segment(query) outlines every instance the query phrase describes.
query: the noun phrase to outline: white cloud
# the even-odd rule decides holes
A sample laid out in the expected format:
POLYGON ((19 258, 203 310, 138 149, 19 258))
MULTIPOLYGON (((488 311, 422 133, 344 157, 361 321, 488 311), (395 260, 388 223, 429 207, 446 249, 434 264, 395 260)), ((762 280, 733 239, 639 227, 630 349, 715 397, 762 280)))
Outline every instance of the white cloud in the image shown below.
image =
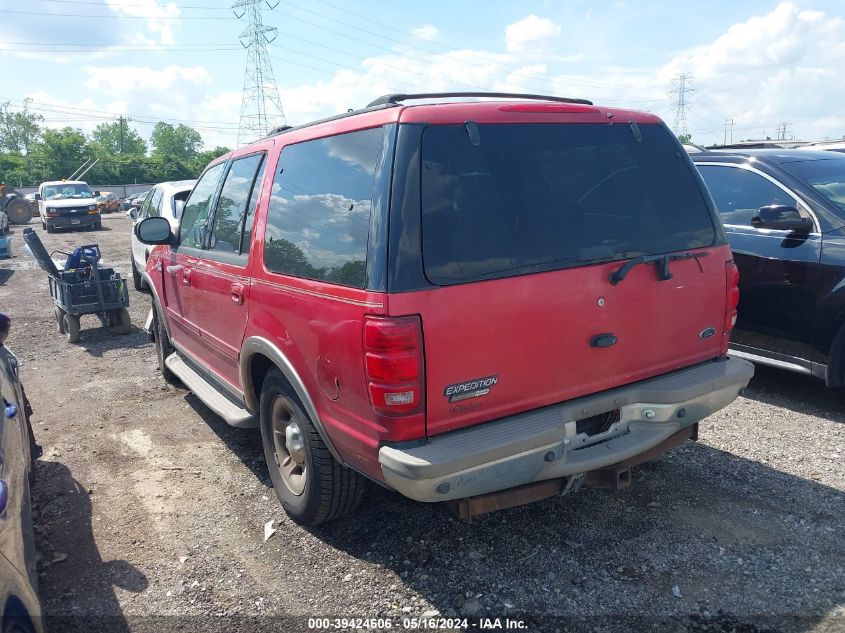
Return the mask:
POLYGON ((138 17, 148 17, 147 26, 149 30, 159 35, 159 40, 161 44, 169 45, 174 43, 173 29, 179 25, 181 12, 178 6, 173 1, 162 5, 156 0, 106 0, 106 3, 111 10, 119 15, 138 17))
POLYGON ((434 25, 426 24, 411 30, 412 34, 419 39, 429 41, 433 41, 437 39, 439 35, 439 31, 434 25))
MULTIPOLYGON (((845 132, 845 118, 835 106, 845 99, 845 20, 828 12, 806 10, 786 2, 762 14, 735 24, 708 42, 666 56, 663 64, 649 66, 596 66, 591 55, 589 66, 563 64, 583 61, 583 54, 567 49, 553 39, 561 27, 534 15, 509 26, 508 52, 474 49, 457 50, 436 54, 422 54, 417 50, 400 48, 362 61, 356 70, 342 69, 324 79, 279 88, 289 124, 298 124, 365 105, 379 95, 394 92, 424 92, 458 90, 490 90, 532 92, 591 98, 599 104, 653 110, 671 125, 673 121, 669 91, 672 79, 678 72, 690 72, 696 77, 687 120, 695 141, 709 143, 722 140, 724 117, 735 118, 734 139, 775 135, 775 126, 782 121, 791 122, 793 133, 802 138, 841 137, 845 132), (543 28, 525 28, 536 21, 548 24, 543 28)), ((203 134, 206 148, 221 144, 234 147, 241 104, 240 79, 225 84, 222 92, 208 70, 200 66, 113 66, 103 67, 82 64, 85 101, 70 95, 64 105, 109 112, 184 120, 203 134)), ((148 136, 152 125, 138 122, 139 132, 148 136)))
POLYGON ((793 133, 802 138, 811 139, 826 135, 840 136, 845 133, 845 118, 835 105, 845 100, 845 74, 841 62, 845 55, 845 20, 819 11, 809 11, 787 2, 779 5, 767 14, 752 17, 729 28, 711 43, 680 53, 657 71, 656 76, 667 83, 679 72, 691 72, 695 78, 695 93, 692 97, 687 119, 695 140, 718 140, 722 138, 721 129, 725 116, 735 120, 734 139, 776 135, 775 126, 782 121, 791 122, 793 133))
POLYGON ((507 26, 505 36, 508 52, 524 52, 560 34, 561 27, 547 18, 541 18, 533 14, 507 26))
POLYGON ((200 66, 188 67, 169 65, 159 70, 148 67, 128 66, 119 66, 103 67, 87 66, 82 69, 88 76, 83 85, 88 88, 107 94, 121 94, 142 93, 149 96, 150 91, 168 93, 184 91, 191 85, 200 86, 212 83, 212 77, 206 69, 200 66))

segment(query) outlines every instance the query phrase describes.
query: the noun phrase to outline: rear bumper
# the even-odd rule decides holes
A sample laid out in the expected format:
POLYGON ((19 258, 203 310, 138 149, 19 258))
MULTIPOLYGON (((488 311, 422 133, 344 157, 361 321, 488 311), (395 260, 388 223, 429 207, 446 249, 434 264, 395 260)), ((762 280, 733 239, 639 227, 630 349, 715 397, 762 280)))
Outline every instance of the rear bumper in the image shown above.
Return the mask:
POLYGON ((431 438, 427 444, 408 448, 382 446, 379 452, 379 460, 386 484, 406 496, 422 502, 446 501, 484 494, 530 483, 584 473, 614 465, 646 452, 732 402, 753 376, 753 364, 741 359, 729 359, 704 363, 623 387, 431 438), (591 437, 576 433, 575 420, 620 408, 620 419, 605 432, 591 437))

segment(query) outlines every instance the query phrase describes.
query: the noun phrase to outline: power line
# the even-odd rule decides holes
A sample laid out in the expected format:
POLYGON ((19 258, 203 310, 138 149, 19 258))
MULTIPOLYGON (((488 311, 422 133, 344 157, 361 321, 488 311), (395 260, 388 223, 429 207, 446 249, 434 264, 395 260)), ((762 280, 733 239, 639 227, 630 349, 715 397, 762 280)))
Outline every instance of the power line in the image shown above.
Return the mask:
MULTIPOLYGON (((441 47, 447 52, 460 52, 484 61, 496 63, 502 66, 525 72, 525 77, 547 82, 551 79, 560 81, 560 77, 550 73, 533 70, 528 74, 525 67, 502 60, 494 60, 470 50, 449 45, 445 43, 431 42, 431 45, 441 47)), ((366 29, 336 19, 319 12, 299 6, 293 6, 298 10, 306 12, 385 40, 418 50, 427 54, 443 55, 445 51, 437 51, 430 48, 412 44, 389 37, 379 32, 366 29)), ((332 3, 321 0, 315 0, 322 4, 351 15, 370 23, 402 34, 411 38, 416 39, 413 33, 392 26, 355 12, 340 7, 332 3)), ((619 90, 619 84, 583 81, 571 81, 573 85, 619 90)), ((284 14, 292 18, 320 28, 324 28, 319 25, 291 15, 284 14)), ((647 84, 639 83, 643 87, 663 87, 658 84, 647 84)), ((336 34, 344 35, 335 31, 330 31, 336 34)))
MULTIPOLYGON (((262 13, 264 0, 239 0, 231 6, 238 20, 248 15, 249 24, 240 36, 242 45, 246 48, 248 57, 246 66, 237 146, 243 141, 248 142, 264 136, 274 128, 285 124, 286 120, 268 52, 266 46, 276 38, 277 28, 264 25, 262 13), (238 15, 238 9, 243 12, 238 15)), ((276 6, 267 2, 267 6, 272 10, 276 6)))
MULTIPOLYGON (((238 126, 233 121, 219 121, 164 117, 126 113, 113 112, 46 103, 28 100, 29 104, 36 107, 31 108, 35 111, 53 112, 61 114, 83 114, 91 118, 98 118, 106 120, 112 120, 122 115, 132 117, 136 123, 147 124, 160 122, 190 123, 238 126)), ((0 102, 7 102, 22 106, 26 100, 14 99, 0 96, 0 102)))
POLYGON ((96 14, 62 13, 25 11, 6 9, 0 9, 0 13, 20 15, 27 15, 47 17, 66 17, 90 19, 120 19, 118 20, 132 19, 155 20, 155 19, 168 20, 227 20, 230 18, 223 16, 179 16, 161 15, 145 15, 141 16, 133 15, 111 14, 96 14))
MULTIPOLYGON (((106 6, 101 2, 94 2, 90 0, 40 0, 40 2, 45 2, 63 4, 100 6, 101 7, 106 6)), ((228 11, 230 7, 212 7, 197 5, 177 5, 180 10, 188 9, 207 10, 215 10, 228 11)), ((137 3, 131 4, 122 2, 119 7, 134 7, 149 8, 149 3, 137 3)))

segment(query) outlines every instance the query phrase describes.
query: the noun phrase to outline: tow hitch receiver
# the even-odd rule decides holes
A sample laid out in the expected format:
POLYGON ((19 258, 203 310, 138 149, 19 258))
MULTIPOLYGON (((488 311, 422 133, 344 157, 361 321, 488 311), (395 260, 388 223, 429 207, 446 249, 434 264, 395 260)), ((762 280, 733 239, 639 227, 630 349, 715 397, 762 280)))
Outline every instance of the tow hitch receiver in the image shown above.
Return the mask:
POLYGON ((605 468, 561 478, 540 481, 509 489, 455 500, 447 502, 451 510, 462 523, 471 523, 473 517, 538 501, 553 496, 562 496, 576 492, 582 487, 618 490, 628 488, 632 482, 632 468, 636 465, 660 456, 688 439, 697 439, 698 423, 682 430, 645 452, 629 459, 605 468))

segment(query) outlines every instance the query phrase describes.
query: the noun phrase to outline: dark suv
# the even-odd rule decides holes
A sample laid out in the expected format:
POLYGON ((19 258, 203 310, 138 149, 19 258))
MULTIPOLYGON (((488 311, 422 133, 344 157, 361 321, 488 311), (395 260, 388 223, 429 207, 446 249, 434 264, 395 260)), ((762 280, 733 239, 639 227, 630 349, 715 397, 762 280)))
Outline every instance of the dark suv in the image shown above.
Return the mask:
POLYGON ((598 107, 579 99, 481 94, 486 100, 447 102, 453 95, 390 95, 359 111, 278 132, 211 162, 185 204, 178 233, 161 217, 136 224, 136 236, 153 248, 144 275, 154 298, 150 324, 163 374, 176 376, 233 426, 260 426, 268 467, 279 499, 293 519, 310 525, 342 515, 360 502, 366 477, 422 502, 451 501, 462 517, 577 489, 582 485, 620 487, 629 484, 631 466, 694 436, 700 420, 733 401, 752 376, 752 364, 725 356, 738 298, 736 268, 722 228, 701 179, 672 133, 652 114, 598 107), (436 103, 404 104, 420 97, 436 103))
POLYGON ((741 298, 738 310, 738 321, 731 340, 731 354, 761 363, 816 376, 827 381, 829 386, 842 386, 845 373, 845 154, 799 149, 758 150, 730 150, 696 153, 692 157, 709 188, 723 221, 740 273, 741 298))

